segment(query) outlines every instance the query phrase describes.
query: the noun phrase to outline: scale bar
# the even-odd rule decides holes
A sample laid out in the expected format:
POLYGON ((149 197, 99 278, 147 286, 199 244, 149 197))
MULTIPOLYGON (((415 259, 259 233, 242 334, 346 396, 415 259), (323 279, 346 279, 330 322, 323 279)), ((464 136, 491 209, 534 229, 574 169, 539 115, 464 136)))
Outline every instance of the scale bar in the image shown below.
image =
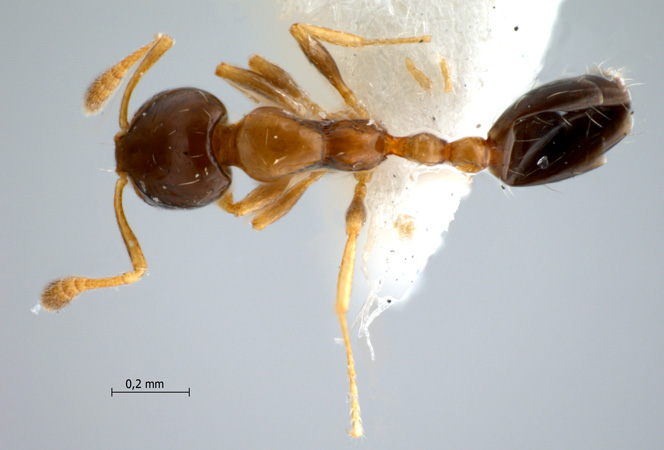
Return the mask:
POLYGON ((156 391, 144 390, 119 391, 117 391, 111 388, 111 398, 115 394, 187 394, 190 398, 191 390, 189 387, 187 390, 179 391, 170 391, 160 390, 156 391))

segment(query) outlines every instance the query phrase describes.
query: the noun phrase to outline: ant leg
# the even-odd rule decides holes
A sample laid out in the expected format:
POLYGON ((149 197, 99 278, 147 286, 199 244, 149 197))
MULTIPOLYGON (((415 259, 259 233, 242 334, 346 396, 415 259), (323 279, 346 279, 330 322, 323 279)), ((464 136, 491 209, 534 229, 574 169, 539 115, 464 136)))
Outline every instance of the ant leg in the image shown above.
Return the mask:
POLYGON ((259 55, 253 55, 249 60, 248 64, 251 70, 259 74, 269 81, 274 86, 288 93, 291 97, 300 102, 305 106, 310 109, 311 113, 316 116, 324 116, 324 110, 307 95, 287 72, 277 65, 265 59, 259 55))
POLYGON ((222 78, 251 98, 257 100, 251 93, 259 94, 258 96, 285 109, 290 112, 299 116, 304 117, 309 115, 311 110, 308 105, 291 96, 287 91, 278 87, 260 73, 230 65, 226 63, 220 63, 216 69, 216 75, 222 78))
MULTIPOLYGON (((405 60, 406 67, 408 72, 423 89, 430 94, 432 93, 433 81, 426 75, 422 71, 418 69, 410 58, 406 57, 405 60)), ((450 74, 450 70, 446 59, 442 54, 438 53, 438 62, 440 71, 444 85, 443 93, 450 93, 452 90, 452 82, 450 74)))
POLYGON ((97 77, 89 87, 84 97, 84 110, 86 114, 93 115, 101 111, 131 67, 147 54, 145 58, 132 78, 125 91, 120 114, 120 126, 123 131, 128 130, 127 113, 129 96, 143 73, 150 68, 173 43, 169 36, 158 34, 153 41, 134 52, 97 77))
POLYGON ((132 263, 134 270, 112 277, 102 278, 69 277, 56 280, 50 283, 42 293, 41 302, 44 309, 53 311, 61 309, 78 295, 88 290, 134 283, 141 278, 147 269, 147 264, 139 244, 126 219, 122 204, 122 191, 127 182, 127 177, 126 173, 120 173, 120 177, 116 183, 114 199, 114 207, 119 228, 132 263))
POLYGON ((227 193, 217 202, 220 207, 226 211, 237 216, 243 216, 258 211, 257 215, 251 223, 256 230, 261 230, 277 220, 290 211, 309 186, 322 177, 327 172, 323 171, 317 171, 296 183, 292 188, 288 188, 294 176, 285 177, 274 182, 260 185, 252 191, 241 201, 234 203, 232 193, 227 193))
POLYGON ((276 221, 291 210, 307 189, 324 175, 327 171, 315 171, 308 175, 307 177, 300 181, 282 195, 277 198, 270 204, 260 211, 252 221, 252 226, 259 231, 276 221))
POLYGON ((452 91, 452 83, 449 66, 446 59, 443 55, 439 53, 439 65, 444 82, 445 85, 444 90, 445 93, 448 93, 452 91))
POLYGON ((405 59, 405 63, 407 70, 410 74, 420 86, 425 91, 430 94, 432 93, 433 82, 430 78, 417 68, 413 62, 410 58, 406 57, 405 59))
POLYGON ((389 45, 430 42, 432 36, 426 35, 413 37, 397 38, 389 38, 371 39, 345 32, 308 24, 297 23, 291 26, 291 34, 305 35, 313 39, 340 46, 355 48, 380 45, 389 45))
POLYGON ((348 106, 353 109, 359 118, 367 118, 368 114, 364 107, 358 102, 354 94, 345 83, 333 58, 321 43, 321 41, 345 47, 360 47, 376 45, 386 45, 429 42, 430 36, 378 39, 367 39, 357 35, 316 26, 297 23, 291 26, 290 31, 311 63, 324 75, 340 94, 348 106))
POLYGON ((219 206, 227 212, 239 217, 249 214, 256 211, 273 202, 284 194, 294 176, 288 176, 273 182, 259 185, 253 190, 242 200, 234 203, 232 192, 228 192, 217 202, 219 206))
POLYGON ((364 204, 364 200, 366 193, 366 183, 371 179, 371 173, 356 174, 357 183, 353 199, 347 211, 346 218, 346 231, 348 236, 341 263, 338 280, 335 309, 341 326, 344 343, 347 356, 348 374, 350 385, 351 413, 351 423, 352 427, 350 433, 354 437, 360 437, 363 433, 361 421, 355 369, 346 316, 348 310, 352 288, 353 276, 355 262, 357 237, 366 219, 366 210, 364 204))

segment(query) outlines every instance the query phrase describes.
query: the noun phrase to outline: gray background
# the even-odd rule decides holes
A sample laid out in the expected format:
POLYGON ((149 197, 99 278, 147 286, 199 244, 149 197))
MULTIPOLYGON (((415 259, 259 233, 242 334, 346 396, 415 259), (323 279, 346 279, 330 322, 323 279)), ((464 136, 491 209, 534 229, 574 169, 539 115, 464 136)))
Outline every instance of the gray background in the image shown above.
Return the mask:
POLYGON ((183 85, 199 86, 219 95, 236 121, 253 106, 212 74, 220 60, 242 65, 254 51, 280 63, 313 91, 308 79, 314 77, 270 2, 191 1, 178 6, 167 2, 4 2, 0 8, 2 176, 0 234, 0 321, 0 448, 464 448, 660 448, 664 438, 664 300, 661 295, 662 257, 662 87, 662 9, 655 0, 628 3, 620 1, 577 1, 564 4, 542 80, 584 71, 596 63, 625 68, 627 76, 642 84, 634 87, 635 131, 609 155, 609 164, 594 172, 553 186, 515 190, 515 197, 505 197, 490 175, 477 176, 473 194, 462 203, 443 250, 432 258, 417 293, 403 308, 387 311, 371 329, 378 360, 371 363, 365 344, 354 339, 366 440, 354 442, 343 432, 348 426, 343 348, 333 340, 340 335, 332 307, 337 270, 343 242, 343 204, 328 206, 324 192, 335 184, 318 183, 286 218, 260 234, 214 207, 184 213, 150 209, 127 190, 125 209, 149 261, 150 274, 135 286, 90 293, 59 314, 30 314, 44 283, 62 274, 105 276, 130 267, 114 221, 111 200, 115 179, 112 137, 117 129, 117 98, 100 118, 84 118, 80 104, 82 92, 96 74, 161 31, 172 33, 178 43, 138 86, 130 111, 158 90, 183 85), (168 389, 192 388, 192 396, 110 396, 110 387, 121 388, 128 377, 163 381, 168 389))

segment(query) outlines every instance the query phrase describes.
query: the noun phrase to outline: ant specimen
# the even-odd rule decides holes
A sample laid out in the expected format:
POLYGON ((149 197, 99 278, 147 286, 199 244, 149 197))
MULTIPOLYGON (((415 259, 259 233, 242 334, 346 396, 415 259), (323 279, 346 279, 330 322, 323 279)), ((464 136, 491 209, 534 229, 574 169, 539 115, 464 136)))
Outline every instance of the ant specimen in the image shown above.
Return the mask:
POLYGON ((425 165, 446 164, 469 175, 487 169, 508 186, 534 185, 562 180, 598 167, 604 162, 604 154, 631 131, 631 97, 619 78, 587 75, 556 81, 537 88, 523 95, 498 118, 486 138, 469 137, 449 142, 427 132, 401 137, 393 136, 373 120, 342 79, 335 62, 321 42, 351 47, 429 42, 430 36, 374 40, 311 25, 295 24, 289 29, 308 59, 339 93, 349 109, 330 115, 307 96, 284 70, 257 55, 249 58, 249 70, 221 63, 215 72, 252 98, 266 100, 274 106, 256 108, 237 123, 228 123, 224 105, 210 93, 186 87, 159 93, 140 107, 130 123, 127 118, 128 102, 141 76, 174 44, 170 36, 157 34, 155 40, 130 55, 103 74, 89 87, 84 104, 90 114, 100 111, 131 67, 141 61, 125 90, 119 114, 120 130, 115 137, 118 180, 114 198, 115 215, 134 270, 108 278, 67 277, 51 282, 42 294, 41 303, 46 310, 58 310, 86 290, 135 283, 148 269, 141 248, 124 215, 121 195, 129 177, 138 195, 150 205, 166 208, 197 208, 215 201, 225 210, 238 216, 255 213, 252 225, 259 231, 288 213, 310 185, 330 171, 353 172, 357 181, 346 217, 347 240, 338 277, 336 309, 347 354, 351 404, 351 436, 358 437, 362 435, 355 371, 346 317, 351 292, 357 237, 365 221, 365 189, 374 169, 391 154, 425 165), (228 189, 231 183, 231 165, 239 168, 260 184, 242 200, 235 203, 228 189))

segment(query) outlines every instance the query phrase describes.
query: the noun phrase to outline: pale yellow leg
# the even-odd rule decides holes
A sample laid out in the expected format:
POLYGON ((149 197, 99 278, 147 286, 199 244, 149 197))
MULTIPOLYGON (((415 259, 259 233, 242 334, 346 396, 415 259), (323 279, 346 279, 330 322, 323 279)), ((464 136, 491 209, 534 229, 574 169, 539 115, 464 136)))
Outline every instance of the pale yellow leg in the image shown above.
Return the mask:
POLYGON ((239 217, 249 214, 258 210, 273 202, 283 195, 293 177, 288 176, 271 183, 261 184, 253 190, 242 200, 234 203, 232 193, 228 191, 218 200, 217 204, 227 212, 239 217))
POLYGON ((232 85, 240 90, 246 95, 256 100, 252 93, 258 94, 259 98, 271 102, 288 111, 300 116, 307 116, 310 111, 306 106, 294 98, 287 92, 277 87, 267 79, 260 74, 250 70, 244 69, 225 63, 220 63, 216 69, 216 75, 226 80, 232 85))
POLYGON ((59 310, 65 306, 78 295, 88 290, 134 283, 141 278, 147 269, 147 264, 138 241, 126 220, 122 204, 122 195, 123 189, 127 182, 127 174, 119 173, 120 177, 116 183, 114 199, 114 207, 119 228, 133 266, 133 270, 116 276, 104 278, 89 278, 73 276, 56 280, 50 283, 42 293, 41 302, 43 308, 47 310, 59 310))
POLYGON ((403 38, 367 39, 357 35, 316 26, 297 23, 291 26, 290 31, 311 63, 324 75, 340 94, 346 103, 355 113, 358 118, 369 118, 366 110, 357 100, 354 94, 343 81, 335 61, 322 44, 321 41, 345 47, 355 47, 430 42, 430 36, 409 37, 403 38))
POLYGON ((441 74, 445 83, 444 92, 448 93, 452 91, 452 82, 450 74, 450 70, 446 59, 443 55, 439 53, 439 66, 441 70, 441 74))
POLYGON ((289 94, 294 99, 309 109, 314 116, 323 116, 324 110, 307 95, 287 72, 277 65, 265 59, 259 55, 253 55, 249 60, 249 66, 251 70, 261 75, 275 86, 289 94))
POLYGON ((291 26, 291 33, 294 33, 293 29, 299 29, 298 34, 303 33, 308 36, 315 39, 332 44, 344 47, 358 48, 367 46, 388 45, 420 43, 426 43, 431 41, 431 36, 427 35, 399 38, 388 38, 370 39, 357 35, 345 32, 308 24, 297 23, 291 26))
POLYGON ((291 188, 260 211, 252 221, 252 226, 257 230, 261 230, 279 219, 289 211, 301 197, 311 184, 320 179, 327 171, 315 171, 291 188))
POLYGON ((339 273, 335 308, 341 327, 347 358, 349 383, 350 383, 351 417, 351 429, 349 433, 354 437, 360 437, 363 433, 361 421, 356 375, 346 315, 349 307, 356 253, 357 237, 366 219, 366 210, 364 204, 364 200, 366 193, 366 184, 371 176, 370 172, 356 175, 358 182, 355 188, 354 198, 346 213, 346 231, 348 236, 342 259, 339 273))
POLYGON ((418 69, 410 58, 406 57, 405 62, 407 70, 419 85, 426 91, 431 95, 433 85, 433 81, 426 75, 418 69))

